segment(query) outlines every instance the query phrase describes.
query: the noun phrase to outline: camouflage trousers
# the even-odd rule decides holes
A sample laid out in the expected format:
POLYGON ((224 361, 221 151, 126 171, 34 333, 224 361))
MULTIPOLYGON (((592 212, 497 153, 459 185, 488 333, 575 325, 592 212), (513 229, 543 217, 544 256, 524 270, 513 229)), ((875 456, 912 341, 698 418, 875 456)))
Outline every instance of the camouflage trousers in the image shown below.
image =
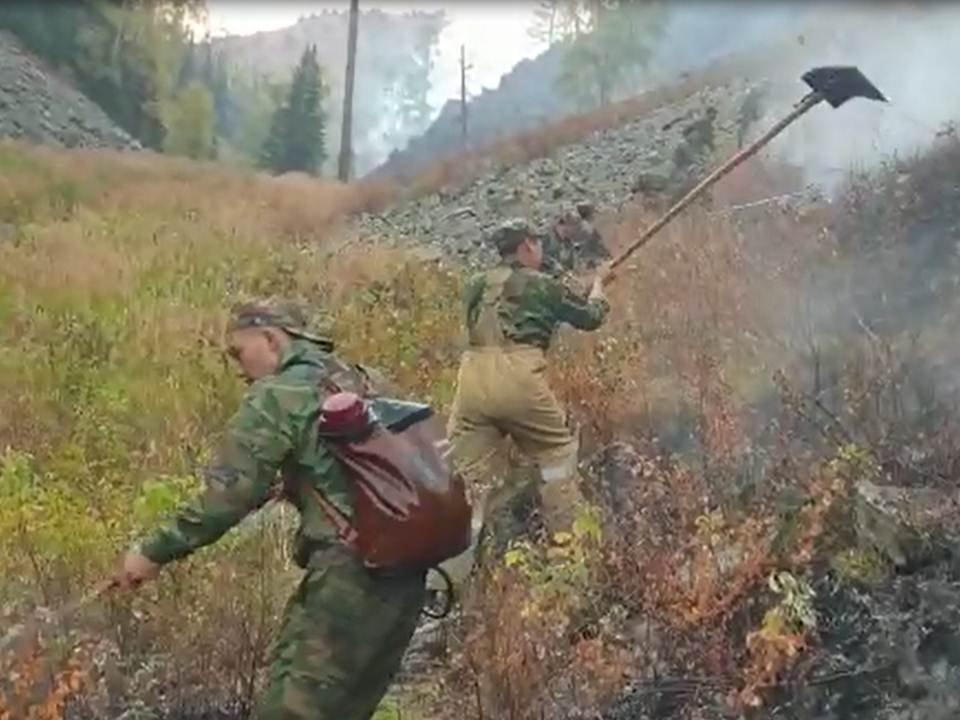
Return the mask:
POLYGON ((357 558, 343 548, 335 547, 314 553, 301 583, 288 602, 272 656, 267 687, 254 716, 255 720, 367 720, 372 716, 389 687, 415 630, 425 599, 425 578, 423 573, 389 576, 374 574, 367 570, 357 558))

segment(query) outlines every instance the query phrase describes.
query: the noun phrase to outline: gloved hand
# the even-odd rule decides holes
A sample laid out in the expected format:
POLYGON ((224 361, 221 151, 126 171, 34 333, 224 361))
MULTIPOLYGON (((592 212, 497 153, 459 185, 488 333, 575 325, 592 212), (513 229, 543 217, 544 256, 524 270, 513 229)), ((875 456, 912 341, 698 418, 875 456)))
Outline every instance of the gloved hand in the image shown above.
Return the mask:
POLYGON ((611 271, 611 262, 605 262, 598 267, 595 273, 593 283, 588 298, 590 300, 605 298, 604 288, 604 284, 610 275, 611 271))
POLYGON ((121 560, 120 567, 113 577, 113 584, 124 590, 136 589, 144 582, 154 579, 158 576, 161 566, 151 560, 135 549, 127 552, 121 560))

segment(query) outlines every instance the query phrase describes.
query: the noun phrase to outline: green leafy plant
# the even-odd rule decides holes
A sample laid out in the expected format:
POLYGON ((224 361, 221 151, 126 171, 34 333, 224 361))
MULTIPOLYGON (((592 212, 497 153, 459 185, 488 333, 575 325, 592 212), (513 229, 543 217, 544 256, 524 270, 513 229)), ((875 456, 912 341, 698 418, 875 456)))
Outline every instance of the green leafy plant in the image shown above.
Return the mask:
POLYGON ((768 580, 768 588, 781 597, 778 604, 765 614, 763 626, 766 632, 785 631, 795 633, 815 629, 817 625, 816 615, 813 605, 814 591, 804 580, 796 578, 790 572, 780 571, 771 574, 768 580))
MULTIPOLYGON (((529 582, 532 589, 534 603, 539 605, 558 604, 568 608, 582 607, 592 593, 593 565, 596 561, 602 534, 600 519, 596 509, 588 507, 579 512, 570 531, 555 534, 545 546, 526 541, 514 541, 504 555, 504 565, 519 572, 529 582)), ((532 612, 536 609, 531 606, 528 611, 532 612)))

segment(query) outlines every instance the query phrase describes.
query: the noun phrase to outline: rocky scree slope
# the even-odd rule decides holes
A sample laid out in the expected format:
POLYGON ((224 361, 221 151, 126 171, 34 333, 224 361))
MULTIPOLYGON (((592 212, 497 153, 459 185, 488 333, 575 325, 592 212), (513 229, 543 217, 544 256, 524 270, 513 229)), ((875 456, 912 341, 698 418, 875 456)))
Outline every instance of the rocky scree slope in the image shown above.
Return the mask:
MULTIPOLYGON (((616 212, 638 195, 670 200, 702 176, 703 171, 780 118, 809 88, 799 79, 804 71, 829 61, 862 62, 867 69, 879 62, 873 36, 853 9, 838 9, 823 17, 772 13, 756 28, 747 47, 714 48, 717 59, 705 68, 679 56, 662 59, 666 68, 657 89, 624 104, 641 108, 633 121, 588 135, 531 162, 503 168, 491 160, 488 171, 462 187, 450 187, 360 219, 359 236, 430 246, 432 254, 442 253, 460 260, 487 259, 490 252, 479 245, 483 234, 507 215, 524 215, 540 225, 552 221, 566 202, 591 201, 599 215, 616 212)), ((812 113, 762 152, 802 166, 809 180, 814 180, 819 166, 864 160, 850 149, 858 144, 842 131, 842 122, 862 123, 864 136, 880 131, 885 114, 877 107, 851 103, 844 120, 825 112, 812 113)), ((501 89, 476 99, 476 108, 499 105, 500 130, 535 127, 539 121, 514 125, 502 118, 511 117, 518 87, 543 86, 530 79, 551 74, 549 53, 517 68, 501 82, 501 89)), ((421 167, 416 153, 439 152, 451 133, 438 125, 378 171, 377 176, 407 177, 421 167)), ((940 17, 902 10, 877 16, 878 27, 901 28, 916 36, 930 37, 940 17)), ((904 94, 903 79, 890 71, 877 75, 877 81, 904 94)), ((677 33, 699 37, 709 33, 697 21, 677 26, 677 33)), ((591 114, 583 118, 585 125, 602 126, 591 114)), ((548 140, 552 127, 543 124, 538 131, 548 140)), ((532 95, 549 110, 556 104, 532 95)), ((448 108, 447 113, 455 120, 458 111, 448 108)))
MULTIPOLYGON (((675 83, 684 76, 736 55, 759 50, 779 38, 776 57, 795 35, 800 24, 812 16, 810 9, 798 4, 789 6, 718 2, 705 4, 667 6, 663 32, 651 49, 652 54, 641 78, 618 89, 613 99, 623 99, 654 88, 675 83)), ((559 42, 534 58, 522 61, 503 77, 496 88, 484 88, 467 102, 469 146, 473 149, 480 148, 517 133, 536 129, 584 109, 575 96, 562 83, 566 46, 559 42)), ((393 151, 386 161, 370 173, 371 178, 412 178, 438 161, 455 156, 463 150, 459 98, 449 100, 423 134, 410 140, 407 146, 393 151)))
POLYGON ((579 202, 591 203, 599 216, 620 211, 639 195, 668 201, 693 185, 715 153, 734 150, 760 116, 759 105, 766 87, 761 83, 738 80, 708 87, 673 104, 661 106, 617 128, 595 132, 578 142, 557 148, 551 154, 526 164, 491 170, 459 188, 449 188, 394 206, 381 213, 360 215, 355 229, 360 240, 397 245, 413 245, 428 257, 447 257, 471 265, 491 261, 493 251, 483 242, 488 232, 507 217, 524 216, 545 232, 564 210, 579 202))
POLYGON ((141 149, 141 145, 112 121, 99 106, 90 100, 54 71, 28 52, 12 34, 0 31, 0 136, 68 148, 84 147, 124 149, 141 149))

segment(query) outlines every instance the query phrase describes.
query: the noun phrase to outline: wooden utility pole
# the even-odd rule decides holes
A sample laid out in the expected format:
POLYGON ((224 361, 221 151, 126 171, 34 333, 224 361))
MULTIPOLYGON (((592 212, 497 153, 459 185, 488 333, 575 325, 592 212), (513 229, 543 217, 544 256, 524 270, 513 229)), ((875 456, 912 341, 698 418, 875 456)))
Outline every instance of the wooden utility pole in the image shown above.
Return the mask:
POLYGON ((468 127, 466 79, 466 72, 471 66, 467 66, 465 54, 465 46, 461 44, 460 53, 461 79, 461 95, 460 99, 461 105, 461 138, 463 146, 466 147, 468 143, 468 127))
POLYGON ((352 117, 357 39, 358 29, 358 0, 351 0, 349 18, 346 71, 344 87, 344 98, 340 150, 338 166, 338 179, 343 182, 348 182, 351 176, 352 156, 352 117))

